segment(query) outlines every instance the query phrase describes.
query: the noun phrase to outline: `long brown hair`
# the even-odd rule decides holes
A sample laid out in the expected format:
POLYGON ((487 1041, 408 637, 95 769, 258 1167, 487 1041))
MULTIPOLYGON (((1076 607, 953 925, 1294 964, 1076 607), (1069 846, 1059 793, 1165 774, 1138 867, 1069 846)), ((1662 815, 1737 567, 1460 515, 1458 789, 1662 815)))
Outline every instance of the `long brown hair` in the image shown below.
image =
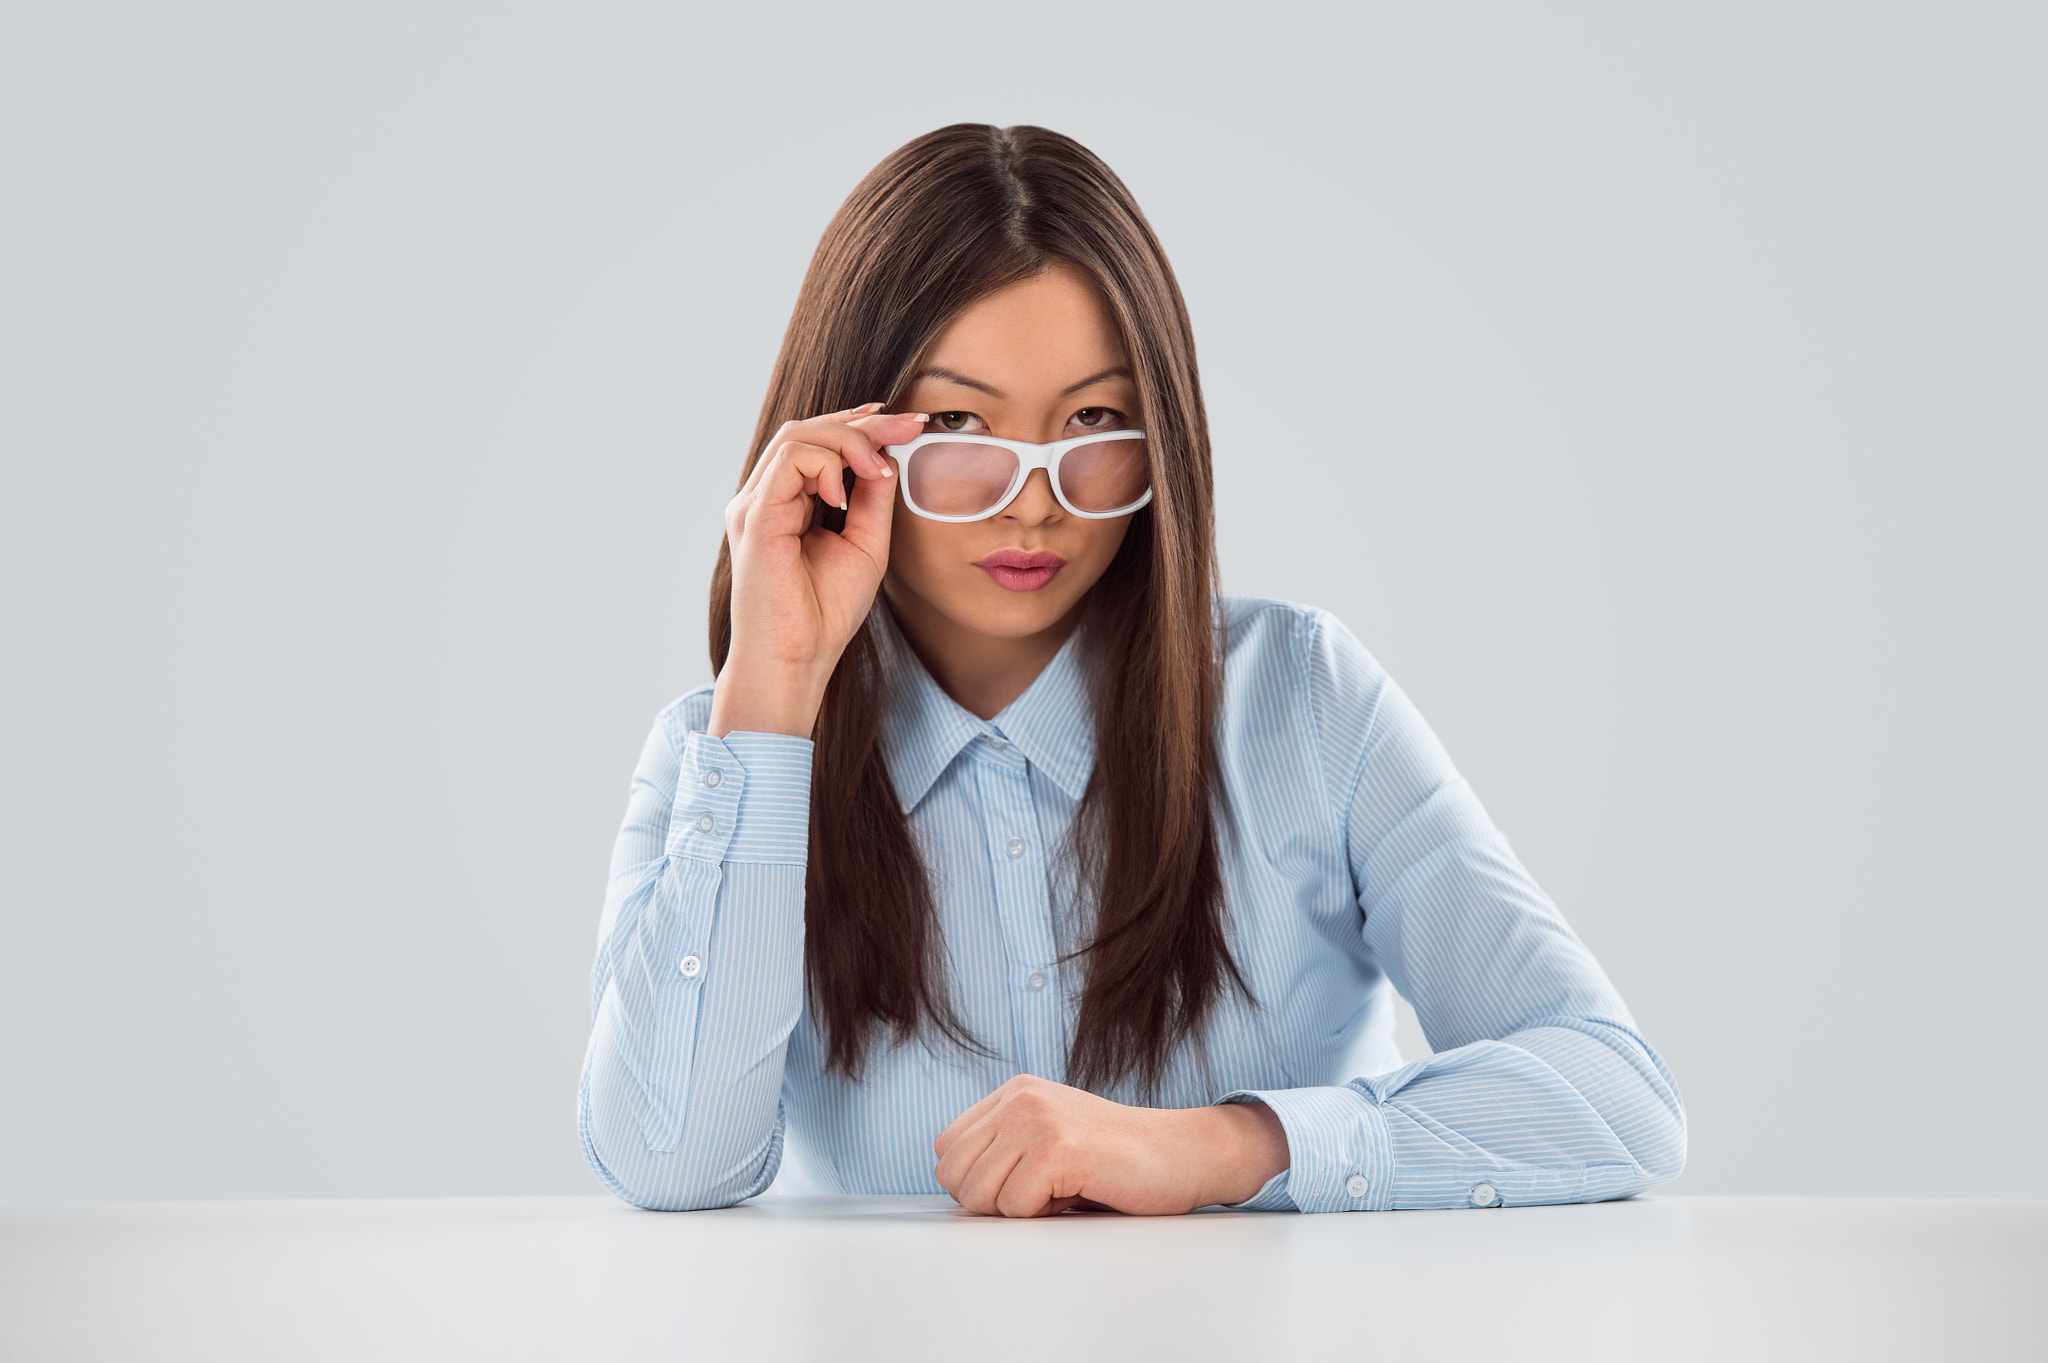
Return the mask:
MULTIPOLYGON (((1075 141, 1041 128, 956 124, 919 137, 885 158, 852 192, 828 225, 806 274, 764 402, 742 483, 782 423, 902 394, 921 356, 950 320, 977 299, 1064 262, 1094 277, 1122 334, 1141 399, 1153 465, 1154 501, 1134 516, 1119 553, 1089 594, 1083 638, 1092 665, 1097 761, 1072 829, 1085 895, 1095 903, 1093 938, 1078 951, 1087 973, 1066 1080, 1101 1090, 1133 1074, 1149 1090, 1228 987, 1249 993, 1227 947, 1217 827, 1213 730, 1220 689, 1210 445, 1185 303, 1160 245, 1126 187, 1103 162, 1075 141)), ((806 907, 806 977, 832 1071, 858 1077, 879 1024, 900 1044, 921 1029, 975 1047, 948 999, 931 890, 880 748, 883 677, 870 627, 861 626, 830 679, 816 725, 806 907)), ((721 545, 710 597, 710 661, 721 669, 731 644, 729 547, 721 545)))

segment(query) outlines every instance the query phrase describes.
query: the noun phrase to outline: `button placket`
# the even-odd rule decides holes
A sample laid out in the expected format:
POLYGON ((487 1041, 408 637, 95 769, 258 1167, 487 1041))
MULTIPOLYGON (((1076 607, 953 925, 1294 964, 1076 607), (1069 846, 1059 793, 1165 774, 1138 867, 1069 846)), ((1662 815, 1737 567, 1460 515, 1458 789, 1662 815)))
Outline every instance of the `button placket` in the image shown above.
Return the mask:
POLYGON ((1059 1075, 1064 1067, 1062 1020, 1050 964, 1056 954, 1051 931, 1052 906, 1043 855, 1037 845, 1038 823, 1027 764, 1013 744, 999 750, 991 740, 974 766, 987 830, 999 912, 1014 971, 1013 1022, 1025 1067, 1041 1075, 1059 1075))

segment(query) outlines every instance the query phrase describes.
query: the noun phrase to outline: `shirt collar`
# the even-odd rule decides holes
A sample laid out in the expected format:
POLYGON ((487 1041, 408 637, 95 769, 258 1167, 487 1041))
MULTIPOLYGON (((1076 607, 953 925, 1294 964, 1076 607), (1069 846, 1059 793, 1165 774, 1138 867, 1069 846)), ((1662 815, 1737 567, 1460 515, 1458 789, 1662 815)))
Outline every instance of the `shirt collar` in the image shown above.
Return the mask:
POLYGON ((980 737, 1005 740, 1071 798, 1081 799, 1097 759, 1092 704, 1076 629, 1025 691, 993 719, 985 722, 968 712, 943 691, 902 636, 885 604, 879 598, 869 618, 883 671, 884 699, 882 731, 884 759, 903 810, 913 810, 960 752, 980 737))

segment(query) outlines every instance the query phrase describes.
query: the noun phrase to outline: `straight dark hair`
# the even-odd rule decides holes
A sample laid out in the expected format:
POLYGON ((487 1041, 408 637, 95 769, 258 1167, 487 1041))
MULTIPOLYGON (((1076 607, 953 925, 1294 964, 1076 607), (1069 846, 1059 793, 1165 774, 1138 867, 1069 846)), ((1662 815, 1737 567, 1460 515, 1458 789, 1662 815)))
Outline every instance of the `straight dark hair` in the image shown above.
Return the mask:
MULTIPOLYGON (((785 422, 901 396, 926 349, 953 318, 978 299, 1064 262, 1094 278, 1129 354, 1150 441, 1154 501, 1134 516, 1118 555, 1088 594, 1083 642, 1091 665, 1097 761, 1072 830, 1084 895, 1094 906, 1084 986, 1066 1081, 1100 1091, 1130 1076, 1155 1091, 1174 1049, 1198 1030, 1226 987, 1250 994, 1227 946, 1217 826, 1214 726, 1221 687, 1210 449, 1188 312, 1164 253, 1129 191, 1103 162, 1076 141, 1038 127, 955 124, 917 138, 888 156, 855 188, 825 229, 792 313, 740 483, 785 422)), ((814 1014, 827 1034, 828 1069, 857 1079, 880 1027, 899 1045, 923 1029, 980 1050, 949 1002, 931 887, 888 776, 880 738, 883 678, 870 625, 863 624, 836 665, 816 723, 806 904, 806 973, 814 1014)), ((710 655, 716 672, 731 647, 731 557, 721 544, 710 595, 710 655)))

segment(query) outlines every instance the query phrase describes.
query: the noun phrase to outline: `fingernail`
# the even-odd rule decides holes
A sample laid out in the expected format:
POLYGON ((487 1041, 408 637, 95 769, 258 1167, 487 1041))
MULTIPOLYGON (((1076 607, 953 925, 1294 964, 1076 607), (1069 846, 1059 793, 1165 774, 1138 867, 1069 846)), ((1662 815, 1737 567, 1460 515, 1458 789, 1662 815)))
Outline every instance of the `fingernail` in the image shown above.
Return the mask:
POLYGON ((898 419, 910 420, 920 423, 928 422, 930 419, 929 415, 924 413, 903 413, 898 415, 898 419))
POLYGON ((880 402, 870 402, 853 409, 858 412, 871 413, 880 409, 884 404, 880 402))

